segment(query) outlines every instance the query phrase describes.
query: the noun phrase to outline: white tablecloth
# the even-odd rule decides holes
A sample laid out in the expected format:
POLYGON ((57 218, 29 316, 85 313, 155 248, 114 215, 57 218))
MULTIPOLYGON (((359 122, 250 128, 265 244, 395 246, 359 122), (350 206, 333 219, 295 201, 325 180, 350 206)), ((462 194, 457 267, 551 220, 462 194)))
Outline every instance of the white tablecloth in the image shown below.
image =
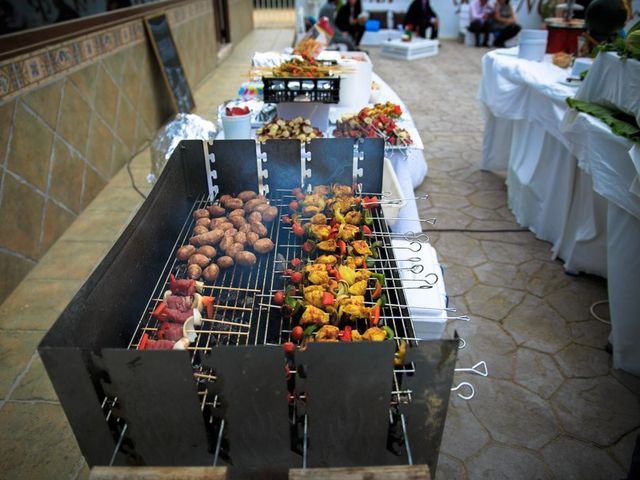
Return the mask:
POLYGON ((605 106, 612 106, 631 115, 635 116, 637 123, 640 124, 640 61, 629 59, 621 61, 617 54, 612 52, 606 52, 598 55, 590 69, 588 75, 577 93, 576 98, 592 103, 605 106))
POLYGON ((591 186, 604 200, 604 205, 599 207, 607 210, 606 217, 608 290, 612 323, 611 342, 614 348, 614 366, 640 375, 640 307, 640 195, 634 189, 638 181, 638 145, 612 133, 609 127, 599 120, 587 114, 570 111, 564 121, 563 128, 572 150, 578 158, 581 169, 590 171, 593 181, 591 186))
POLYGON ((591 182, 588 172, 579 171, 576 158, 569 150, 569 142, 562 132, 562 121, 568 110, 565 99, 575 94, 576 88, 564 83, 570 72, 552 64, 548 55, 543 63, 517 59, 517 48, 492 51, 483 57, 483 75, 478 95, 485 118, 482 170, 507 170, 508 201, 518 223, 531 229, 537 237, 552 243, 553 256, 563 258, 566 271, 591 273, 606 276, 605 247, 606 206, 589 186, 591 182), (573 203, 573 198, 580 198, 580 203, 573 203))

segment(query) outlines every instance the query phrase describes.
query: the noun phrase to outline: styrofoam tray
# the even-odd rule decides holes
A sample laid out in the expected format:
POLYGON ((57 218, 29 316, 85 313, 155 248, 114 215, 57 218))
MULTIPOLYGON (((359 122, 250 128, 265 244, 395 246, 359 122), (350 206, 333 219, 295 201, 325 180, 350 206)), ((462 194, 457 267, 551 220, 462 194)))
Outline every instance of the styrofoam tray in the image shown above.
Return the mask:
POLYGON ((403 239, 393 239, 394 254, 399 261, 400 274, 404 288, 407 303, 414 327, 416 337, 426 340, 442 338, 447 321, 446 312, 442 310, 446 307, 446 290, 443 273, 437 258, 437 254, 434 248, 428 243, 423 243, 420 252, 414 252, 410 250, 397 247, 407 247, 411 243, 403 239), (432 289, 418 289, 413 287, 420 286, 421 282, 416 280, 423 280, 428 273, 434 273, 438 274, 438 280, 432 289), (422 273, 416 274, 403 268, 412 266, 411 262, 403 262, 402 259, 419 256, 424 269, 422 273))

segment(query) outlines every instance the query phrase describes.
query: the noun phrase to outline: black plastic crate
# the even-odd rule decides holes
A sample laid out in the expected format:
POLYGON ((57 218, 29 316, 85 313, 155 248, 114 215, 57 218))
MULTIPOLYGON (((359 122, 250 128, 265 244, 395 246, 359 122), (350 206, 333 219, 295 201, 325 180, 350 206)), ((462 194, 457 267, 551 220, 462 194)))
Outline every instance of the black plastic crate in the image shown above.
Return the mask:
POLYGON ((264 91, 264 100, 266 103, 299 102, 340 103, 340 77, 333 77, 328 77, 313 78, 303 77, 263 77, 264 91))

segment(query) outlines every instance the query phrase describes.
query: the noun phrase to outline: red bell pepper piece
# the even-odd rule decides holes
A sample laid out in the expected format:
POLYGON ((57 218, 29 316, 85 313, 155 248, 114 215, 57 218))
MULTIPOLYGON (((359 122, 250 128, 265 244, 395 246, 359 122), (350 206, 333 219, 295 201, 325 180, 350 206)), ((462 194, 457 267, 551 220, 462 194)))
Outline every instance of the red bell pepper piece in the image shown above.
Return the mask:
POLYGON ((337 243, 339 250, 341 256, 344 256, 346 253, 346 243, 342 240, 338 240, 337 243))
POLYGON ((346 342, 351 342, 352 340, 352 327, 348 326, 345 326, 342 333, 341 340, 341 341, 346 342))
POLYGON ((370 228, 366 225, 362 225, 362 230, 363 234, 367 236, 371 236, 372 234, 372 232, 370 228))
POLYGON ((376 279, 375 285, 374 289, 372 293, 372 300, 377 300, 382 294, 382 287, 380 281, 376 279))
POLYGON ((370 197, 366 196, 363 199, 362 203, 363 207, 369 209, 377 207, 379 205, 379 201, 377 196, 370 197))
POLYGON ((381 308, 380 305, 376 305, 373 307, 371 321, 372 326, 377 326, 379 322, 380 318, 380 312, 381 308))
POLYGON ((144 333, 137 347, 138 350, 144 350, 146 346, 149 339, 149 337, 148 333, 144 333))
POLYGON ((308 253, 312 252, 315 247, 315 244, 312 242, 308 240, 303 243, 303 251, 307 253, 308 253))
POLYGON ((330 226, 333 228, 337 225, 337 221, 335 217, 331 219, 330 226))
POLYGON ((333 306, 335 303, 335 299, 334 295, 330 292, 324 292, 322 298, 322 304, 325 306, 333 306))
POLYGON ((161 321, 166 321, 167 319, 167 315, 165 311, 167 307, 166 303, 162 302, 156 307, 152 313, 152 316, 156 318, 161 321))
POLYGON ((210 296, 203 296, 202 299, 202 303, 206 308, 207 316, 210 320, 213 316, 214 308, 214 297, 210 296))
POLYGON ((170 276, 170 289, 173 294, 184 296, 190 296, 194 294, 196 290, 195 280, 189 279, 176 279, 172 273, 170 276))
POLYGON ((292 230, 295 236, 299 237, 303 237, 305 232, 303 227, 298 223, 293 223, 292 228, 292 230))

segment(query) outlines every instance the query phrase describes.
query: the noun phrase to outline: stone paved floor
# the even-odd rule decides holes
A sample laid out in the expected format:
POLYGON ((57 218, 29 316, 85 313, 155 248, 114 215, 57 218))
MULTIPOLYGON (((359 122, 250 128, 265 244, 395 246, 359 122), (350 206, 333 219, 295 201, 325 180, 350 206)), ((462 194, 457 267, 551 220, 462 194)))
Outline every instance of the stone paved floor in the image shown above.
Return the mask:
POLYGON ((450 334, 456 329, 469 345, 459 353, 459 366, 470 366, 483 359, 489 365, 489 378, 457 373, 456 381, 470 381, 476 386, 476 397, 466 402, 454 396, 450 404, 437 479, 511 478, 602 479, 626 478, 636 436, 640 433, 640 379, 611 368, 611 358, 604 350, 610 328, 589 315, 590 304, 607 297, 605 280, 591 276, 571 277, 564 274, 561 261, 551 261, 550 244, 538 240, 529 232, 520 230, 508 208, 504 175, 480 171, 483 123, 475 97, 481 74, 481 57, 486 51, 444 41, 439 56, 408 63, 382 58, 375 49, 370 50, 376 72, 395 89, 411 111, 424 142, 429 175, 416 192, 431 194, 420 210, 424 217, 438 217, 437 227, 428 232, 445 269, 446 285, 453 305, 472 316, 472 322, 450 322, 447 328, 450 334))
MULTIPOLYGON (((442 479, 495 478, 622 479, 640 426, 640 379, 611 370, 610 358, 604 351, 608 327, 590 318, 588 308, 592 302, 606 297, 605 283, 599 278, 564 276, 560 262, 550 260, 550 246, 527 232, 495 232, 495 230, 519 230, 507 208, 504 181, 502 176, 479 171, 483 126, 474 97, 480 75, 481 51, 445 42, 438 57, 406 63, 380 58, 372 48, 376 71, 395 88, 411 109, 426 146, 429 176, 418 191, 431 194, 431 200, 423 206, 425 215, 438 217, 438 228, 429 234, 446 269, 447 286, 454 305, 473 316, 471 323, 453 322, 448 330, 457 329, 470 345, 460 353, 460 365, 469 366, 481 359, 489 364, 489 379, 458 374, 457 381, 470 380, 476 385, 476 397, 468 402, 452 397, 437 477, 442 479), (467 230, 494 230, 473 234, 467 230)), ((34 352, 37 343, 111 245, 141 203, 141 198, 131 187, 127 172, 122 170, 0 308, 0 478, 61 479, 86 478, 89 473, 39 359, 34 352)), ((219 102, 234 95, 253 50, 280 49, 290 44, 292 31, 257 30, 237 46, 226 62, 195 91, 199 114, 212 119, 219 102)), ((150 162, 149 151, 144 151, 132 161, 132 173, 138 185, 143 186, 150 162)))

